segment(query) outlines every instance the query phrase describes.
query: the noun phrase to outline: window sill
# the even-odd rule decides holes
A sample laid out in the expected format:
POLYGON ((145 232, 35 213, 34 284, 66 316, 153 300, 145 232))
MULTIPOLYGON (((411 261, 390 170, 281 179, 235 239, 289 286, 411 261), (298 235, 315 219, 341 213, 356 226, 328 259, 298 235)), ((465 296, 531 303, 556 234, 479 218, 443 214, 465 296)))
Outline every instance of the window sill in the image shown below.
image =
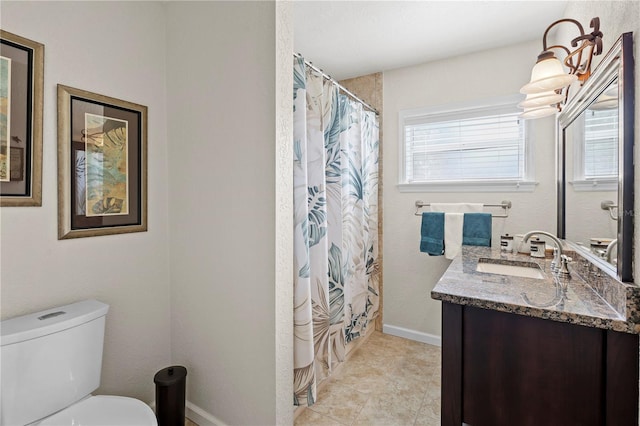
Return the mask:
POLYGON ((576 180, 569 182, 573 187, 576 192, 608 191, 618 191, 618 180, 615 178, 602 178, 604 179, 582 180, 576 180))
POLYGON ((538 182, 530 181, 471 181, 467 182, 453 181, 448 182, 401 183, 397 185, 399 191, 408 193, 413 192, 533 192, 538 182))

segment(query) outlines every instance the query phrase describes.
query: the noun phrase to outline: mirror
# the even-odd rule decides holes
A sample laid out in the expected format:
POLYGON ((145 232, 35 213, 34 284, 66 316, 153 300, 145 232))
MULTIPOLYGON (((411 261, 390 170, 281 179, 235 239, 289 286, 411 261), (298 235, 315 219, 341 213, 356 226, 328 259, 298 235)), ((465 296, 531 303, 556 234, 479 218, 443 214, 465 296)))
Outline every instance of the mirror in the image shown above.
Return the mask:
POLYGON ((632 44, 632 33, 624 33, 604 58, 592 75, 566 105, 558 117, 558 236, 575 244, 583 256, 598 259, 598 264, 609 270, 623 282, 633 282, 632 269, 633 219, 633 162, 634 117, 633 104, 634 90, 632 44))
POLYGON ((612 265, 617 266, 617 244, 613 242, 617 237, 618 161, 618 148, 619 144, 618 129, 618 87, 616 78, 564 131, 566 153, 565 172, 566 183, 565 190, 565 238, 580 245, 612 265))

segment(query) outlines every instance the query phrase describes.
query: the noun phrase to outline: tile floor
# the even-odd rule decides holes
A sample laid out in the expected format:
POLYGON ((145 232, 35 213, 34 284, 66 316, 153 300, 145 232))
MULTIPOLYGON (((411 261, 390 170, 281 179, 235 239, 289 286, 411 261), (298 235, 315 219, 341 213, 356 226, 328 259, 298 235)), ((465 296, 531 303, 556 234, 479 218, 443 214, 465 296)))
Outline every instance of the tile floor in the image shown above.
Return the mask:
POLYGON ((366 342, 354 352, 352 356, 335 375, 331 376, 318 395, 317 402, 311 407, 305 409, 295 420, 295 426, 329 425, 334 426, 366 425, 404 426, 440 425, 440 404, 441 352, 439 347, 429 345, 377 332, 374 332, 366 342))

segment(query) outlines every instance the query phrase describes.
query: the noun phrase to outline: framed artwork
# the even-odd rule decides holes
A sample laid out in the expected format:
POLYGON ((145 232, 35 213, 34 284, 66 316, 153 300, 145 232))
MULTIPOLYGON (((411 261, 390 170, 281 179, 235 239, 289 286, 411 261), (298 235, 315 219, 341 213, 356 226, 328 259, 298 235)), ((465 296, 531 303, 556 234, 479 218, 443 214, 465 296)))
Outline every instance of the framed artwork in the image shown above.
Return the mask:
POLYGON ((0 207, 17 206, 42 206, 42 133, 44 45, 0 29, 0 207))
POLYGON ((58 84, 58 239, 63 239, 147 231, 147 107, 129 102, 58 84))

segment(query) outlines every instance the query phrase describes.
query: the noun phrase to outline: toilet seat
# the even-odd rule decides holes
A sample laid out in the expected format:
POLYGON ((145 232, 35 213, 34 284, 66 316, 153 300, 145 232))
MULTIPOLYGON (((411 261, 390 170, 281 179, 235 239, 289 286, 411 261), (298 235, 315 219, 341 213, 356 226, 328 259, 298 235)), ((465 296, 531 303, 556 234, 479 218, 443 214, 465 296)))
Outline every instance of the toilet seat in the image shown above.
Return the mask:
POLYGON ((136 399, 118 396, 91 396, 41 421, 37 426, 70 426, 74 425, 91 426, 157 426, 156 418, 150 407, 136 399))

